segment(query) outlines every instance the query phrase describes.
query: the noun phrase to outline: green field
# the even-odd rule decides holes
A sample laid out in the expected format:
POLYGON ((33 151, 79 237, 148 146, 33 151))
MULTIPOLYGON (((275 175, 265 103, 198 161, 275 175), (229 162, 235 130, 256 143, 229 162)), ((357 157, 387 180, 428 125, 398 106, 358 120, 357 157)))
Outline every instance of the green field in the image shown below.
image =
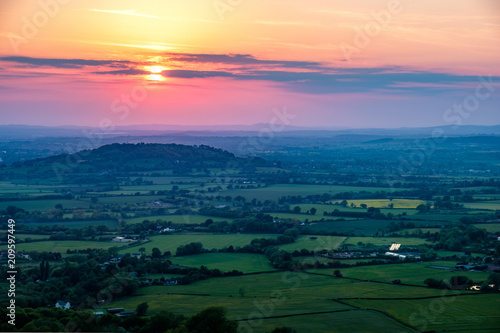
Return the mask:
MULTIPOLYGON (((201 242, 204 248, 211 249, 220 249, 233 245, 233 247, 244 246, 250 244, 253 239, 258 238, 276 238, 280 235, 272 234, 215 234, 194 233, 190 234, 160 235, 150 237, 150 242, 141 245, 140 247, 144 247, 147 253, 151 253, 152 249, 155 247, 159 248, 161 252, 169 251, 173 254, 175 254, 177 248, 182 245, 188 244, 192 242, 201 242)), ((133 253, 138 252, 138 247, 123 249, 121 253, 133 253)))
POLYGON ((254 198, 258 200, 275 200, 283 196, 303 195, 302 196, 327 193, 330 194, 335 194, 345 192, 357 192, 364 191, 371 192, 384 191, 389 192, 391 188, 377 187, 340 186, 330 185, 311 185, 289 184, 279 184, 277 185, 271 185, 266 187, 253 189, 240 189, 228 190, 221 192, 221 195, 227 195, 236 196, 240 195, 250 200, 254 198))
MULTIPOLYGON (((225 306, 228 310, 228 318, 233 319, 249 319, 259 306, 267 305, 267 309, 273 310, 265 316, 290 316, 287 326, 292 326, 300 332, 332 332, 332 327, 336 327, 340 332, 349 326, 349 331, 367 332, 368 320, 381 320, 374 324, 374 332, 400 332, 401 326, 390 318, 378 315, 374 312, 364 312, 365 318, 359 318, 359 311, 331 299, 338 298, 363 297, 405 297, 439 296, 442 291, 428 288, 400 286, 370 282, 361 282, 324 275, 308 274, 304 272, 278 272, 274 273, 212 279, 197 282, 189 285, 167 286, 152 286, 139 289, 137 295, 116 300, 106 305, 106 307, 122 307, 128 310, 134 309, 140 302, 149 302, 149 314, 154 314, 161 310, 168 310, 187 315, 192 314, 212 305, 225 306), (315 312, 351 310, 347 312, 315 315, 315 312), (338 318, 338 322, 331 323, 332 316, 338 318), (314 322, 309 321, 309 318, 315 318, 314 322), (357 324, 353 324, 357 316, 357 324)), ((268 328, 276 326, 285 321, 273 318, 265 320, 256 328, 256 332, 268 332, 268 328)), ((324 270, 317 270, 317 274, 324 270)))
POLYGON ((35 228, 39 226, 46 226, 57 225, 62 226, 66 228, 82 228, 90 226, 94 226, 103 225, 107 227, 112 230, 116 229, 118 225, 116 221, 112 220, 92 220, 88 221, 77 221, 55 222, 40 222, 20 223, 17 224, 21 224, 35 228))
POLYGON ((463 204, 465 208, 473 209, 500 210, 500 201, 496 200, 497 201, 487 201, 479 202, 465 203, 463 204))
POLYGON ((126 222, 130 224, 141 223, 145 220, 154 221, 159 220, 168 222, 172 222, 178 224, 199 224, 204 223, 207 219, 211 219, 215 222, 216 221, 226 221, 231 222, 233 219, 220 218, 201 215, 157 215, 155 216, 149 216, 125 219, 126 222))
POLYGON ((342 243, 346 238, 342 236, 310 236, 302 235, 296 238, 294 243, 278 246, 282 249, 291 252, 297 250, 306 249, 312 251, 312 250, 333 249, 337 249, 342 243), (311 239, 311 237, 315 238, 317 239, 311 239))
POLYGON ((482 229, 484 229, 491 233, 495 233, 500 232, 500 223, 483 223, 481 224, 474 224, 475 227, 482 229))
POLYGON ((36 251, 40 252, 44 251, 51 252, 60 252, 65 254, 67 249, 74 250, 85 249, 89 248, 102 249, 107 249, 114 246, 123 246, 123 244, 114 242, 108 242, 86 241, 41 241, 39 242, 20 243, 16 245, 17 250, 22 251, 36 251))
POLYGON ((432 331, 439 332, 449 331, 484 332, 488 330, 497 330, 500 325, 500 317, 497 312, 500 307, 500 298, 498 294, 479 294, 471 296, 464 296, 418 300, 348 300, 346 303, 366 309, 374 309, 388 314, 401 321, 409 323, 418 329, 428 332, 432 331))
POLYGON ((24 200, 22 201, 6 201, 0 202, 0 209, 4 209, 10 206, 15 206, 23 209, 28 211, 32 211, 36 210, 41 211, 45 211, 50 209, 54 209, 55 205, 62 204, 64 208, 72 209, 87 208, 90 206, 90 201, 76 200, 24 200))
POLYGON ((424 244, 431 244, 431 243, 422 238, 400 237, 349 237, 345 242, 345 244, 350 244, 357 245, 358 242, 368 243, 372 243, 376 246, 385 246, 383 245, 389 246, 394 243, 398 244, 402 244, 402 246, 410 246, 424 244))
MULTIPOLYGON (((319 333, 343 333, 347 332, 358 333, 364 333, 368 332, 375 333, 412 333, 417 332, 380 313, 375 311, 353 310, 349 310, 351 311, 295 316, 291 317, 279 318, 265 319, 262 324, 254 328, 254 332, 258 333, 265 332, 270 332, 276 327, 280 327, 285 326, 292 327, 299 333, 308 333, 312 332, 319 333)), ((329 311, 330 307, 325 307, 324 311, 329 311)), ((241 326, 247 327, 244 323, 240 323, 241 326)))
POLYGON ((250 273, 274 270, 270 264, 268 259, 263 255, 256 254, 236 253, 207 253, 205 254, 195 255, 171 258, 171 261, 175 264, 190 267, 199 267, 203 265, 211 269, 218 269, 222 271, 228 271, 237 270, 246 273, 250 273))
MULTIPOLYGON (((424 262, 412 263, 379 265, 375 266, 363 266, 346 268, 340 269, 346 278, 352 278, 390 283, 393 279, 400 279, 402 283, 407 284, 426 286, 423 281, 427 278, 432 278, 447 281, 453 276, 462 275, 466 276, 476 282, 486 281, 490 273, 476 272, 471 272, 451 271, 442 269, 430 268, 428 266, 449 266, 454 267, 456 263, 452 262, 447 262, 437 261, 435 262, 424 262)), ((318 270, 318 272, 323 273, 328 275, 333 274, 333 269, 318 270)))
MULTIPOLYGON (((369 207, 380 208, 389 208, 389 204, 393 204, 393 209, 409 209, 413 210, 414 209, 421 204, 427 204, 427 202, 422 200, 406 199, 365 199, 353 200, 346 200, 348 203, 348 205, 354 204, 356 207, 360 207, 361 204, 365 204, 369 207)), ((343 201, 341 200, 335 200, 337 201, 332 201, 332 203, 343 201)))

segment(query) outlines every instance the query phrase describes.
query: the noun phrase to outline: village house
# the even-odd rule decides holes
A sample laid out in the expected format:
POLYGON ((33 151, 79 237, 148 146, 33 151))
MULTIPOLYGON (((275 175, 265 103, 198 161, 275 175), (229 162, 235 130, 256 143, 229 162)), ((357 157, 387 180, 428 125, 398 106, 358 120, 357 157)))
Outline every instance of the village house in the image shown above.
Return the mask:
POLYGON ((65 310, 67 310, 71 308, 70 302, 58 301, 57 301, 55 305, 56 308, 61 308, 65 310))

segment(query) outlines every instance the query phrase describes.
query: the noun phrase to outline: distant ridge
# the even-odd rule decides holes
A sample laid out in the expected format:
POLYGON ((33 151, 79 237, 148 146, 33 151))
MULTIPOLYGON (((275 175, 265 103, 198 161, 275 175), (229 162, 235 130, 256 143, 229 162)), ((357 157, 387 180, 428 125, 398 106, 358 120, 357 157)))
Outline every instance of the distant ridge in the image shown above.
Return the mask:
MULTIPOLYGON (((143 125, 117 126, 111 131, 102 131, 97 128, 82 126, 46 126, 24 125, 0 125, 0 140, 19 139, 31 139, 45 137, 85 137, 89 130, 94 130, 103 135, 111 137, 118 136, 150 136, 170 134, 196 136, 252 136, 263 130, 272 130, 271 124, 260 123, 251 125, 165 125, 161 124, 143 125)), ((312 136, 361 135, 395 137, 430 137, 435 133, 440 133, 444 136, 498 135, 500 135, 500 125, 487 126, 473 125, 464 125, 460 126, 448 125, 447 126, 425 127, 379 128, 370 128, 354 129, 339 127, 313 127, 285 126, 273 135, 278 136, 312 136)))

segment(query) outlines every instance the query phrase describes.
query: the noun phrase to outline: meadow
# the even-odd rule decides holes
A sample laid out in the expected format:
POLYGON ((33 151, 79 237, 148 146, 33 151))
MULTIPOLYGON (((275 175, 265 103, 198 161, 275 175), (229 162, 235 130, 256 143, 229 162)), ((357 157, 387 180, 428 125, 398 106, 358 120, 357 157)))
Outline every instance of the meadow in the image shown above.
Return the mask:
POLYGON ((214 222, 219 221, 226 221, 230 222, 234 219, 221 218, 201 215, 191 215, 188 214, 184 215, 160 215, 131 218, 123 219, 130 224, 141 223, 145 220, 154 221, 160 220, 162 221, 171 222, 177 224, 200 224, 204 223, 208 219, 212 219, 214 222))
POLYGON ((376 246, 386 246, 389 248, 391 244, 395 243, 398 244, 402 244, 402 246, 411 246, 423 244, 430 244, 432 243, 421 238, 401 237, 349 237, 343 244, 350 244, 357 245, 359 241, 366 244, 370 243, 376 246))
POLYGON ((432 299, 414 300, 372 300, 368 299, 356 300, 347 300, 345 303, 365 309, 373 309, 387 314, 397 319, 410 324, 418 329, 428 332, 447 331, 486 332, 492 332, 497 331, 500 324, 500 316, 498 316, 498 310, 500 307, 500 296, 493 294, 476 294, 471 296, 466 295, 454 297, 432 299))
MULTIPOLYGON (((217 234, 195 233, 190 234, 158 235, 149 237, 150 242, 144 243, 139 246, 146 248, 146 253, 151 253, 152 249, 156 247, 159 248, 162 253, 166 251, 171 251, 172 254, 175 254, 176 250, 179 246, 188 244, 192 242, 201 242, 204 248, 211 250, 212 249, 221 249, 233 245, 233 247, 244 246, 250 244, 253 239, 258 238, 276 238, 279 236, 275 234, 217 234)), ((132 247, 121 250, 120 253, 134 253, 138 252, 138 247, 132 247)))
POLYGON ((285 196, 296 196, 300 195, 302 196, 318 194, 320 195, 325 193, 332 194, 336 194, 344 192, 356 192, 365 191, 374 193, 378 191, 388 191, 391 189, 384 187, 367 187, 349 186, 327 185, 311 185, 289 184, 278 184, 254 189, 238 189, 228 190, 221 192, 224 195, 228 195, 235 196, 240 195, 250 200, 254 198, 258 200, 275 200, 280 197, 285 196))
POLYGON ((237 270, 246 273, 251 273, 274 270, 270 264, 268 259, 263 255, 258 254, 236 253, 208 253, 202 254, 171 258, 171 261, 175 264, 183 266, 200 268, 202 265, 210 269, 218 269, 224 272, 227 271, 237 270))
POLYGON ((53 241, 50 240, 46 241, 24 243, 20 243, 16 245, 18 251, 36 251, 41 252, 45 251, 50 252, 59 252, 64 255, 68 249, 72 250, 76 250, 92 248, 99 249, 106 249, 110 248, 114 246, 123 246, 123 244, 114 242, 83 241, 53 241))
MULTIPOLYGON (((431 278, 447 281, 453 276, 462 275, 467 277, 478 283, 487 280, 489 273, 477 272, 468 272, 454 271, 427 267, 430 266, 449 266, 454 267, 456 263, 452 262, 446 262, 439 261, 435 262, 423 262, 395 264, 388 264, 381 266, 360 266, 340 269, 346 278, 353 278, 357 279, 390 283, 395 279, 400 279, 403 284, 407 284, 425 286, 424 279, 431 278)), ((329 275, 333 274, 334 269, 321 269, 318 273, 329 275)))
POLYGON ((296 250, 306 249, 312 251, 316 250, 331 249, 336 250, 345 241, 346 237, 342 236, 310 236, 302 235, 298 236, 294 243, 287 244, 278 246, 279 248, 287 251, 292 252, 296 250))

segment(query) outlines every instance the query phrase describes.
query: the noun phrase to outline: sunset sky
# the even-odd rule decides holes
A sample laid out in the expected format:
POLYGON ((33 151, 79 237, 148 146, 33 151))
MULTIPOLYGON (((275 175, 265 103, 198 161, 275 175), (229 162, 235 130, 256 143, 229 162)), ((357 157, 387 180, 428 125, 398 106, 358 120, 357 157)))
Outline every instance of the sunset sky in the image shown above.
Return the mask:
POLYGON ((355 1, 327 0, 181 0, 0 0, 0 124, 63 125, 99 126, 103 121, 117 126, 140 124, 217 125, 267 123, 274 117, 273 110, 286 108, 294 117, 290 125, 324 127, 389 127, 451 125, 500 125, 500 0, 361 0, 355 1))

